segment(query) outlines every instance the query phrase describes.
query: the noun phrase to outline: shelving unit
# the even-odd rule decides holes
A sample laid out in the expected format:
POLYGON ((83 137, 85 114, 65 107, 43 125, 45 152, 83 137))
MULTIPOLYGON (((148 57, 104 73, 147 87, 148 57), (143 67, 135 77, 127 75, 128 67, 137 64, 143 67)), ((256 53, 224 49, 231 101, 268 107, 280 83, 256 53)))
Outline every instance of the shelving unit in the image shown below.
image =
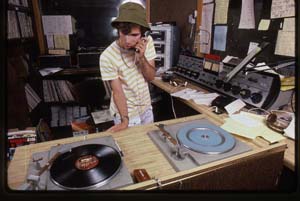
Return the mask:
POLYGON ((32 4, 32 0, 9 0, 7 7, 7 34, 6 32, 7 42, 7 91, 9 92, 7 95, 7 124, 7 129, 14 128, 24 129, 25 127, 32 126, 30 118, 30 112, 28 108, 28 104, 26 98, 25 86, 28 82, 28 76, 32 69, 32 62, 36 56, 38 51, 37 44, 35 40, 34 22, 32 4))

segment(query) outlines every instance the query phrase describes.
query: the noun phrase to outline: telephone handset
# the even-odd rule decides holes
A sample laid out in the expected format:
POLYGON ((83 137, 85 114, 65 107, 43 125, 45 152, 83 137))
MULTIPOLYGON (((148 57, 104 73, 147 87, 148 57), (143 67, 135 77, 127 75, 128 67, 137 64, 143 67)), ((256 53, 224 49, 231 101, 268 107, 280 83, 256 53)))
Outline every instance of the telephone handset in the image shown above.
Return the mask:
MULTIPOLYGON (((142 37, 143 38, 145 39, 150 35, 151 31, 146 31, 142 37)), ((133 48, 128 49, 134 51, 136 52, 140 52, 139 51, 138 49, 133 47, 133 48)))

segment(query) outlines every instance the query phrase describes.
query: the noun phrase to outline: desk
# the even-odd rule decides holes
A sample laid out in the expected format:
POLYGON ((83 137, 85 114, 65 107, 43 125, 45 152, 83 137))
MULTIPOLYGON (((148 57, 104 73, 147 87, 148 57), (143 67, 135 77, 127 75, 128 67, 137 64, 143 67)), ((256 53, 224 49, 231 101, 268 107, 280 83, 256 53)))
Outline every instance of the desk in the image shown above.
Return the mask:
MULTIPOLYGON (((180 99, 182 102, 191 107, 195 110, 210 117, 214 119, 222 124, 224 123, 224 118, 228 117, 228 115, 224 113, 225 114, 218 115, 212 112, 212 108, 209 107, 204 105, 199 105, 197 104, 193 101, 189 101, 181 99, 180 99)), ((284 164, 285 166, 293 171, 295 171, 295 141, 291 139, 286 139, 286 141, 288 148, 285 152, 284 157, 284 164)), ((185 88, 186 87, 175 87, 166 82, 164 82, 159 78, 156 77, 151 83, 168 93, 173 93, 177 91, 179 91, 185 88)), ((188 83, 187 87, 200 91, 204 92, 208 92, 208 91, 204 89, 190 83, 188 83)), ((182 80, 184 80, 185 81, 183 77, 182 80)))
MULTIPOLYGON (((113 137, 119 145, 124 154, 124 161, 129 171, 132 173, 134 169, 145 168, 152 179, 150 180, 123 187, 122 190, 144 189, 158 189, 158 180, 161 184, 160 188, 165 189, 181 189, 220 190, 266 190, 276 188, 276 182, 283 166, 283 157, 286 146, 286 142, 281 142, 271 145, 259 145, 248 140, 240 138, 240 140, 248 144, 252 149, 251 151, 196 167, 185 171, 177 172, 175 170, 148 136, 147 132, 151 130, 157 130, 156 125, 157 123, 140 126, 132 127, 116 133, 103 132, 87 135, 87 139, 91 139, 109 135, 113 137)), ((28 168, 29 161, 33 153, 45 151, 49 150, 52 146, 84 140, 83 136, 79 136, 29 145, 20 147, 16 149, 13 159, 8 168, 8 185, 11 189, 15 189, 25 181, 28 168)), ((159 122, 167 125, 205 118, 220 126, 220 122, 205 114, 200 114, 192 116, 176 119, 159 122)))

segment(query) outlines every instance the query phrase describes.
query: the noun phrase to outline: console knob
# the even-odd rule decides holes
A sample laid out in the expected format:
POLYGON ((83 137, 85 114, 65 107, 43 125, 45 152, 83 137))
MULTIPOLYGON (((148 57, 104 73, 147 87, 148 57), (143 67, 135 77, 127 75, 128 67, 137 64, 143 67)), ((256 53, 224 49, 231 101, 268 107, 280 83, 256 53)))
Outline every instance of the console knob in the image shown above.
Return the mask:
POLYGON ((263 97, 261 93, 253 93, 251 96, 251 98, 252 102, 256 104, 260 102, 261 101, 263 97))
POLYGON ((237 95, 240 93, 241 89, 241 87, 239 86, 234 85, 233 87, 232 85, 231 91, 232 89, 232 94, 237 95))
POLYGON ((216 80, 215 85, 217 88, 221 88, 223 86, 224 82, 221 80, 216 80))
POLYGON ((230 91, 232 86, 230 83, 225 83, 223 87, 224 91, 230 91))
POLYGON ((242 89, 240 92, 241 97, 244 99, 246 99, 250 97, 251 93, 252 92, 248 89, 242 89))

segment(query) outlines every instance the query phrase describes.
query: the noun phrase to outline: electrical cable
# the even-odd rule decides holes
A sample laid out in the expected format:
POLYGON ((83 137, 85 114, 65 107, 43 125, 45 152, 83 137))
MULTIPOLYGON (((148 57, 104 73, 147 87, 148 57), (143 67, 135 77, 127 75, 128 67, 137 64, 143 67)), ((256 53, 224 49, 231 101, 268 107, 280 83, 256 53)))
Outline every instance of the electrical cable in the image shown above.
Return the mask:
POLYGON ((175 119, 177 119, 177 118, 174 106, 173 98, 171 94, 170 93, 171 99, 171 101, 172 111, 175 119))

